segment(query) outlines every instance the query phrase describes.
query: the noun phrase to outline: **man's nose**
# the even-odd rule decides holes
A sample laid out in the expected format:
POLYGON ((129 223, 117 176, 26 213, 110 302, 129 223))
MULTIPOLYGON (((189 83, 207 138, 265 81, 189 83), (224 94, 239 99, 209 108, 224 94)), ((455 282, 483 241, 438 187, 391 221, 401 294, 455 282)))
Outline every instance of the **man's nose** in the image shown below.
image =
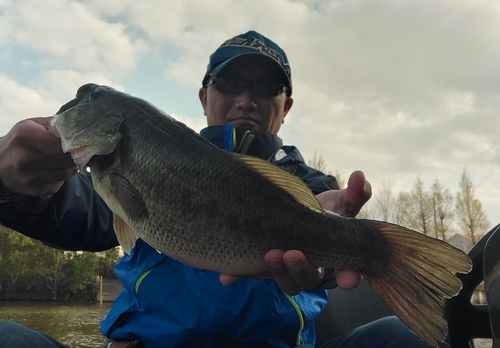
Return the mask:
POLYGON ((250 88, 246 88, 243 92, 236 97, 236 104, 237 108, 242 109, 247 111, 256 109, 257 105, 255 101, 256 95, 251 92, 250 88))

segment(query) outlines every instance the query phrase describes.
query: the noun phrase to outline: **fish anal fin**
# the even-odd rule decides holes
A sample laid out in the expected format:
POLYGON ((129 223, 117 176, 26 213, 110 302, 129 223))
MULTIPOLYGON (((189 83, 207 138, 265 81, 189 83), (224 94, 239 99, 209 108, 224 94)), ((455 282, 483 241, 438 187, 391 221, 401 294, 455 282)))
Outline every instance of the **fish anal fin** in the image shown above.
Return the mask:
POLYGON ((148 218, 149 213, 141 194, 137 190, 124 176, 117 174, 110 174, 110 180, 113 193, 126 215, 131 219, 137 221, 148 218))
POLYGON ((291 174, 278 166, 257 157, 236 153, 232 153, 238 158, 268 180, 292 196, 298 202, 314 211, 324 213, 324 210, 308 186, 299 178, 291 174))
POLYGON ((374 289, 406 326, 420 338, 435 347, 445 340, 448 330, 446 321, 443 317, 443 309, 445 300, 458 294, 462 287, 462 283, 455 273, 468 273, 472 267, 471 259, 462 251, 445 242, 399 226, 383 222, 377 222, 379 231, 385 236, 390 250, 390 257, 382 272, 365 277, 374 289))
POLYGON ((125 253, 129 254, 134 246, 137 238, 134 232, 125 222, 122 218, 115 214, 114 213, 113 222, 114 230, 117 237, 119 243, 122 247, 125 253))

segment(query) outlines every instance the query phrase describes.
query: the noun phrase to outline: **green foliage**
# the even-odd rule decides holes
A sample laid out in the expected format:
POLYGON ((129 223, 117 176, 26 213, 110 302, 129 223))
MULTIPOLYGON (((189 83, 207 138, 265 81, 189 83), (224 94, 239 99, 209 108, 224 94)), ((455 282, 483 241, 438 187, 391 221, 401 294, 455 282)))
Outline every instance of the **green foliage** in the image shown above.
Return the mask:
POLYGON ((95 253, 84 252, 86 253, 76 254, 73 258, 70 264, 69 272, 67 272, 68 278, 70 279, 70 283, 69 288, 73 291, 80 291, 85 289, 90 285, 95 285, 95 280, 97 267, 98 263, 98 259, 95 253))
POLYGON ((40 242, 26 237, 19 233, 0 225, 0 300, 94 300, 97 288, 96 276, 114 277, 113 268, 119 257, 117 249, 112 249, 103 253, 79 252, 67 252, 46 246, 40 242))
POLYGON ((115 248, 104 251, 104 256, 99 258, 98 261, 97 268, 98 274, 103 276, 107 278, 111 278, 115 277, 114 270, 114 266, 120 257, 118 248, 115 248))

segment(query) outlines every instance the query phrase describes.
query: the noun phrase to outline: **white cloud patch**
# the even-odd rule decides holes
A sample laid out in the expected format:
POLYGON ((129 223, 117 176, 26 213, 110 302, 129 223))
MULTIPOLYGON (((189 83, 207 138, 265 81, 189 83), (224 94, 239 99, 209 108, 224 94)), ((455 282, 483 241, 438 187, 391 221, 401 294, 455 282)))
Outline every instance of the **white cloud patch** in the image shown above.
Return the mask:
POLYGON ((198 86, 203 75, 208 61, 208 56, 224 41, 230 37, 255 28, 270 35, 274 33, 273 39, 278 42, 285 40, 289 34, 308 24, 309 9, 302 3, 283 0, 268 1, 264 0, 209 0, 205 1, 191 0, 179 0, 169 1, 155 0, 143 1, 119 0, 109 1, 89 0, 85 2, 97 15, 112 16, 124 16, 136 29, 145 34, 158 44, 166 41, 181 52, 176 60, 165 62, 165 73, 168 78, 182 84, 190 83, 198 86), (279 22, 279 30, 275 29, 279 22))
POLYGON ((93 15, 85 6, 78 2, 66 0, 49 0, 43 1, 29 0, 11 1, 0 17, 4 29, 3 42, 15 46, 20 46, 45 54, 43 65, 84 70, 95 70, 110 74, 118 74, 134 68, 139 57, 146 49, 145 41, 141 39, 133 40, 126 32, 124 24, 117 22, 108 22, 93 15))
POLYGON ((76 93, 79 86, 89 83, 93 83, 111 86, 119 90, 123 90, 125 88, 117 82, 110 79, 104 74, 97 72, 92 72, 84 73, 72 70, 49 70, 42 73, 41 74, 39 82, 39 88, 42 89, 53 98, 57 98, 63 101, 69 101, 76 93))
POLYGON ((180 119, 200 130, 205 122, 195 96, 176 94, 171 99, 161 94, 164 90, 197 93, 210 55, 225 39, 254 28, 272 39, 286 50, 292 68, 295 102, 280 133, 286 143, 297 145, 306 157, 312 156, 315 150, 325 158, 328 168, 347 177, 354 169, 362 169, 376 188, 385 180, 393 180, 397 187, 411 187, 419 173, 429 187, 436 178, 455 192, 465 164, 493 222, 500 221, 500 177, 500 145, 498 141, 500 100, 500 0, 410 0, 406 1, 386 0, 319 1, 315 0, 143 0, 81 0, 0 0, 0 75, 0 124, 9 123, 4 115, 31 116, 58 106, 74 93, 80 84, 93 81, 125 89, 136 83, 135 90, 152 97, 152 103, 163 105, 168 100, 165 110, 175 109, 180 119), (158 74, 135 69, 147 60, 158 74), (141 76, 157 78, 149 85, 141 76))
POLYGON ((58 109, 60 105, 53 101, 47 100, 40 92, 21 85, 14 80, 0 74, 0 134, 6 134, 14 124, 21 120, 29 117, 50 116, 54 114, 58 109))

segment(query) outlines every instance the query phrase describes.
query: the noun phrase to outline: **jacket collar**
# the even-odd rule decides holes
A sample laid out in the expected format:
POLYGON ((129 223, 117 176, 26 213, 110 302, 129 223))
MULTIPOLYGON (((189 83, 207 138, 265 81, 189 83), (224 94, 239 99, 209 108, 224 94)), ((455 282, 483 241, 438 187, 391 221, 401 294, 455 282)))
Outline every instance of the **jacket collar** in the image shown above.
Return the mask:
POLYGON ((277 135, 268 133, 245 129, 229 125, 225 125, 223 126, 210 126, 205 128, 200 131, 201 136, 215 145, 224 150, 232 152, 238 152, 262 158, 268 160, 283 146, 283 142, 277 135))

